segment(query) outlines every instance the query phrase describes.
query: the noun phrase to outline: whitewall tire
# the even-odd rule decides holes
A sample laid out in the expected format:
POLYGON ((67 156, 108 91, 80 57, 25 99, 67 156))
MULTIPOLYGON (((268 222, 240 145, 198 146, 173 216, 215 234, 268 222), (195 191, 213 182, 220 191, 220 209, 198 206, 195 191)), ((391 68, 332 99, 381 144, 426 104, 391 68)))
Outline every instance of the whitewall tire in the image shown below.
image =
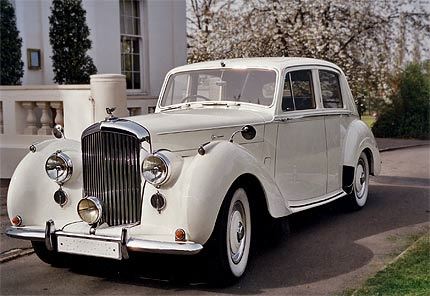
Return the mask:
POLYGON ((217 285, 229 285, 242 276, 246 270, 247 265, 250 252, 251 240, 251 211, 247 193, 245 189, 240 187, 236 187, 231 189, 227 195, 220 210, 215 228, 208 246, 209 276, 209 281, 217 285))
POLYGON ((248 260, 251 238, 251 231, 250 208, 247 195, 243 188, 239 188, 234 193, 229 207, 227 224, 226 235, 226 245, 228 256, 229 265, 232 273, 235 277, 241 277, 246 268, 248 260))
POLYGON ((353 209, 360 209, 364 207, 367 201, 369 189, 369 177, 370 171, 369 166, 369 162, 365 153, 363 151, 359 157, 354 172, 353 186, 353 190, 349 198, 349 202, 353 209))

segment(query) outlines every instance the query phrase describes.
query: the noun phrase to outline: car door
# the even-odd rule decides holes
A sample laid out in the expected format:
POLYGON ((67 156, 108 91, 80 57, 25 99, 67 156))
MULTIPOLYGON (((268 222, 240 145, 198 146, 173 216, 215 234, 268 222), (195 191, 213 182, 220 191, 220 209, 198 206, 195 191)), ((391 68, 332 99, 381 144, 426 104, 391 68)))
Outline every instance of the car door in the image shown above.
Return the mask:
POLYGON ((276 120, 278 123, 277 146, 275 172, 275 178, 280 189, 290 205, 297 204, 304 204, 308 201, 326 194, 327 176, 327 166, 326 143, 324 115, 321 111, 321 107, 315 95, 315 90, 317 70, 303 68, 290 71, 285 74, 282 100, 276 120))
POLYGON ((342 95, 341 85, 339 77, 339 73, 331 69, 318 69, 318 76, 322 105, 325 110, 325 129, 327 145, 327 161, 328 165, 327 170, 327 192, 329 193, 337 191, 341 188, 341 177, 342 165, 341 160, 342 150, 341 146, 346 130, 345 121, 348 117, 350 112, 344 106, 342 95))

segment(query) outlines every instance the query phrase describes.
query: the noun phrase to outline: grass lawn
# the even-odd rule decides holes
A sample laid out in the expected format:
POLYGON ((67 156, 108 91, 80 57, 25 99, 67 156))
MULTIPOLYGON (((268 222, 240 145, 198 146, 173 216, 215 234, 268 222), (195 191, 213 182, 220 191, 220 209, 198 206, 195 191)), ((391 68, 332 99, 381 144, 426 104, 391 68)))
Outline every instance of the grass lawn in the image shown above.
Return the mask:
POLYGON ((373 116, 369 115, 362 115, 361 118, 361 120, 365 122, 368 126, 370 128, 371 128, 375 121, 375 118, 373 116))
POLYGON ((353 292, 352 295, 362 296, 365 295, 420 295, 430 295, 430 234, 426 234, 401 258, 378 273, 373 277, 367 280, 363 287, 358 290, 353 292))

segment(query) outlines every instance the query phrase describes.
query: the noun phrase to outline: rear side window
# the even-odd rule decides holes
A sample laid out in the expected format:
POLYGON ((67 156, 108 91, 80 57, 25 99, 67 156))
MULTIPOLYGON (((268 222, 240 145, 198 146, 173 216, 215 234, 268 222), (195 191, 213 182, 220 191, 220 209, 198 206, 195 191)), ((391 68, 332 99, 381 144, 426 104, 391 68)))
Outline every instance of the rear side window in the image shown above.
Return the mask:
POLYGON ((310 109, 315 109, 316 105, 315 104, 314 94, 312 84, 312 74, 310 70, 300 70, 287 73, 286 75, 283 93, 282 108, 283 111, 303 110, 310 109))
POLYGON ((319 76, 321 88, 321 92, 323 103, 324 108, 342 108, 343 106, 339 78, 337 74, 332 72, 323 70, 319 70, 319 76))

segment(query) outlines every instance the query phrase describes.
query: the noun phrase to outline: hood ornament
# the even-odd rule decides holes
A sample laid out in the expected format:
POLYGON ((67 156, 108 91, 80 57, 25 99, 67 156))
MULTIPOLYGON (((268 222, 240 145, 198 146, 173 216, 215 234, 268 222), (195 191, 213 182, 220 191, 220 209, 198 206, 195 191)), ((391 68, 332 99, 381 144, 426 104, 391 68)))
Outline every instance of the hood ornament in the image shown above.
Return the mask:
POLYGON ((116 109, 116 107, 112 107, 112 108, 107 107, 106 110, 106 112, 109 116, 105 118, 108 121, 117 119, 119 118, 115 117, 113 113, 116 109))

